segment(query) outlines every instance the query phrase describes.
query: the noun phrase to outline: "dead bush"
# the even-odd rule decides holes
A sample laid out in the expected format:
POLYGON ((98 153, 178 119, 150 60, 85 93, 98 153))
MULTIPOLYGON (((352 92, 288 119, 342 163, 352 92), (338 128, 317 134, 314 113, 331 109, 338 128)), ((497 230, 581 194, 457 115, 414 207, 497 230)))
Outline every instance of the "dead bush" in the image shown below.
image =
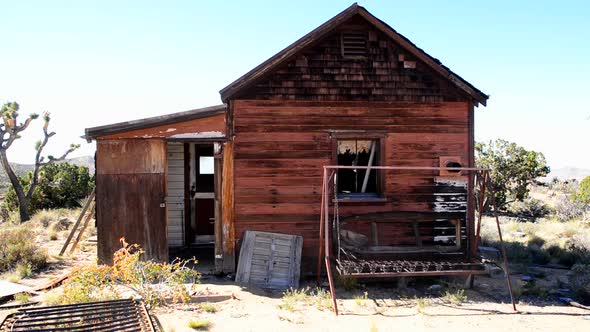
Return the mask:
POLYGON ((523 201, 519 201, 512 203, 510 207, 510 211, 514 214, 528 218, 534 218, 532 219, 543 217, 551 213, 551 208, 539 199, 532 198, 528 198, 523 201))
POLYGON ((47 254, 35 241, 35 234, 31 230, 24 226, 18 226, 4 229, 0 229, 0 272, 4 272, 15 269, 19 266, 21 266, 20 270, 24 271, 23 267, 27 267, 28 273, 24 276, 29 276, 45 267, 47 263, 47 254))
POLYGON ((122 248, 115 253, 112 266, 100 265, 87 265, 74 270, 72 276, 65 283, 63 295, 50 302, 64 304, 87 302, 117 298, 116 286, 121 285, 133 289, 151 307, 162 305, 169 299, 173 302, 187 302, 190 298, 194 285, 199 282, 200 274, 195 270, 191 269, 187 265, 196 263, 196 259, 182 260, 176 260, 171 263, 159 263, 149 260, 141 260, 144 251, 136 244, 130 245, 121 238, 122 248))
POLYGON ((583 202, 573 200, 569 195, 560 195, 555 204, 555 214, 558 220, 563 221, 567 221, 583 217, 585 213, 588 208, 583 202))

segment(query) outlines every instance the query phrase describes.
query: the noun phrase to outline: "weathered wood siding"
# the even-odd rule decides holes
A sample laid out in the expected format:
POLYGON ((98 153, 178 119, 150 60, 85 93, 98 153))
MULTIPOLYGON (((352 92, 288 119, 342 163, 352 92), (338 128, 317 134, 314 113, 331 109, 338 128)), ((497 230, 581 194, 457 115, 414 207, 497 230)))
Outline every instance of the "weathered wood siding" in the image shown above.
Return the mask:
POLYGON ((303 50, 284 65, 239 95, 236 99, 263 99, 345 101, 355 100, 372 101, 408 101, 427 102, 450 101, 468 101, 469 97, 453 83, 443 77, 423 62, 413 56, 381 31, 372 26, 360 16, 356 16, 345 23, 316 45, 303 50), (352 32, 366 36, 366 56, 362 58, 343 58, 341 47, 341 32, 352 32))
POLYGON ((97 140, 97 189, 96 193, 97 209, 98 256, 100 263, 110 263, 114 252, 121 247, 120 238, 125 237, 127 242, 140 244, 145 251, 146 257, 158 260, 168 260, 166 216, 166 208, 161 206, 166 194, 166 143, 161 140, 146 139, 140 140, 132 139, 130 140, 97 140))
MULTIPOLYGON (((468 118, 469 106, 467 102, 437 102, 427 103, 405 102, 334 102, 235 100, 233 107, 233 119, 235 134, 235 227, 238 244, 245 230, 253 230, 302 235, 304 239, 303 254, 305 266, 317 253, 318 223, 319 219, 322 166, 330 164, 333 157, 331 131, 346 130, 381 132, 385 134, 383 164, 394 166, 439 166, 439 156, 457 156, 464 160, 469 160, 468 141, 468 118)), ((431 211, 435 208, 437 187, 435 179, 439 171, 388 171, 385 180, 386 203, 339 205, 342 216, 382 211, 431 211)), ((414 244, 413 230, 409 224, 406 228, 393 225, 385 226, 382 231, 381 245, 414 244)), ((433 236, 425 228, 424 237, 433 236)))
POLYGON ((185 243, 185 226, 184 222, 185 206, 185 191, 184 182, 185 178, 184 165, 184 143, 179 143, 169 142, 166 144, 167 148, 167 196, 166 201, 167 207, 168 229, 168 247, 182 247, 185 243))

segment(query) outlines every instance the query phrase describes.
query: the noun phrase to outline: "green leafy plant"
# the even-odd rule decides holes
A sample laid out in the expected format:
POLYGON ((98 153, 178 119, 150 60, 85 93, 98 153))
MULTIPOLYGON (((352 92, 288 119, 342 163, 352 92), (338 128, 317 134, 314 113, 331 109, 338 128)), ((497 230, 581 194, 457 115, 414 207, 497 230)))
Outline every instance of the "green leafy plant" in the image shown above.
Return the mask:
POLYGON ((210 321, 202 319, 198 319, 200 320, 192 320, 187 323, 188 327, 195 330, 205 330, 209 329, 210 325, 211 325, 210 321))
POLYGON ((467 301, 467 297, 465 293, 464 289, 459 289, 455 291, 446 290, 444 296, 443 294, 442 300, 443 302, 455 305, 460 305, 465 302, 467 301))
POLYGON ((368 292, 364 292, 363 295, 356 295, 354 298, 354 300, 357 306, 364 306, 365 302, 368 298, 368 292))
POLYGON ((28 303, 30 300, 30 294, 25 292, 23 292, 14 295, 14 300, 19 303, 23 304, 24 303, 28 303))
MULTIPOLYGON (((89 195, 95 185, 93 175, 91 178, 88 167, 65 163, 51 164, 41 166, 37 174, 38 179, 34 190, 32 191, 28 211, 31 215, 42 209, 73 208, 80 207, 80 202, 89 195)), ((15 189, 12 186, 7 193, 3 206, 10 211, 14 211, 18 209, 19 203, 15 189)), ((25 176, 20 178, 21 183, 24 188, 29 188, 34 178, 34 172, 29 172, 25 176)), ((40 215, 41 222, 49 222, 52 220, 44 220, 51 217, 50 213, 40 215)))
POLYGON ((15 102, 8 102, 3 105, 0 110, 0 158, 1 164, 10 181, 18 207, 20 220, 21 222, 28 221, 31 215, 30 211, 32 198, 38 184, 40 168, 57 162, 63 160, 72 152, 79 148, 80 144, 71 144, 64 154, 57 158, 50 155, 46 157, 42 156, 43 150, 50 138, 57 134, 48 130, 51 117, 49 112, 45 112, 43 115, 44 124, 42 128, 43 132, 43 139, 36 142, 35 149, 34 169, 30 174, 29 184, 25 185, 22 179, 14 172, 13 167, 8 160, 7 153, 15 141, 21 138, 21 133, 27 129, 33 120, 37 119, 39 115, 34 113, 29 115, 25 121, 19 121, 19 104, 15 102))
POLYGON ((200 309, 206 312, 211 313, 216 313, 218 310, 217 306, 211 303, 205 302, 206 303, 201 303, 199 306, 200 309))
POLYGON ((574 193, 574 200, 578 202, 580 202, 586 205, 590 205, 590 176, 587 176, 580 182, 578 190, 574 193))
POLYGON ((478 142, 475 146, 475 154, 476 164, 478 167, 489 168, 497 206, 500 209, 504 209, 508 203, 515 201, 522 201, 529 195, 529 188, 536 178, 547 175, 550 171, 543 154, 539 152, 527 150, 515 144, 499 138, 498 140, 485 143, 478 142))
POLYGON ((425 313, 425 309, 429 306, 430 306, 430 302, 428 299, 422 298, 416 298, 416 308, 419 313, 425 313))

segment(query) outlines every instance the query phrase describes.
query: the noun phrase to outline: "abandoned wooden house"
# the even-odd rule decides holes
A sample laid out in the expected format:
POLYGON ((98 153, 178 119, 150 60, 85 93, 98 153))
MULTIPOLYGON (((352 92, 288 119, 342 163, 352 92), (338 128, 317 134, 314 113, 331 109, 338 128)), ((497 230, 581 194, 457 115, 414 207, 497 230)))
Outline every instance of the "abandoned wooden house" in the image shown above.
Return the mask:
MULTIPOLYGON (((234 272, 244 232, 248 230, 298 235, 303 236, 302 273, 314 273, 322 244, 319 222, 324 205, 329 207, 330 232, 329 237, 338 238, 338 255, 350 256, 396 254, 400 257, 427 260, 436 255, 452 253, 456 257, 471 257, 476 241, 474 226, 474 107, 486 104, 488 96, 463 79, 362 7, 354 4, 221 90, 222 105, 145 119, 86 129, 86 138, 97 141, 96 162, 96 201, 99 261, 109 262, 122 237, 143 247, 148 257, 161 260, 169 259, 169 251, 181 248, 196 250, 210 245, 217 272, 234 272), (326 173, 330 186, 323 185, 326 173), (350 166, 328 169, 323 166, 350 166)), ((338 268, 344 271, 349 267, 342 261, 338 268)))

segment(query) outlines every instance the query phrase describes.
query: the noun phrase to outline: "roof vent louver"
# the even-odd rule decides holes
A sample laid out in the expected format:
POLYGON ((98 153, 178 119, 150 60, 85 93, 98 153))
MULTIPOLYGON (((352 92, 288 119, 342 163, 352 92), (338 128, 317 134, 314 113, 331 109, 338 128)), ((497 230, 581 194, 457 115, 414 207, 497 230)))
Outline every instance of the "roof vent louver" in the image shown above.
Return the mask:
POLYGON ((345 58, 362 58, 366 57, 367 49, 367 37, 365 32, 341 32, 341 46, 342 56, 345 58))

